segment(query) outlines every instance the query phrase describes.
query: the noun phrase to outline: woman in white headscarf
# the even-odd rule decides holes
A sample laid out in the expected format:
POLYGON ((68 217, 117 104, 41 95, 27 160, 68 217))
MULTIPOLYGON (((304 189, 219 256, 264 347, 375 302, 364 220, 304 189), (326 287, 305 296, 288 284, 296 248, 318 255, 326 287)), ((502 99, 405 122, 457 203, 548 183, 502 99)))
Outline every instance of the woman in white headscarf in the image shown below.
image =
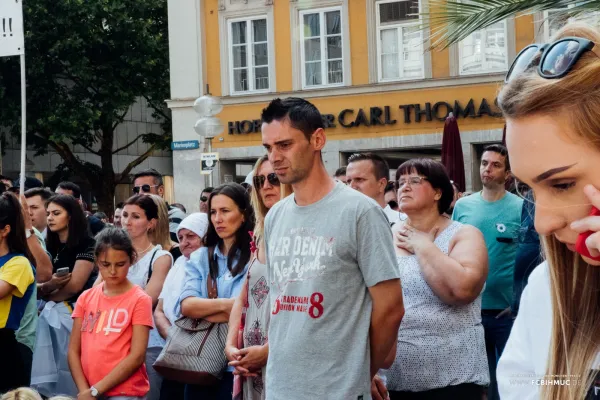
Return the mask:
MULTIPOLYGON (((202 247, 202 240, 208 228, 208 215, 205 213, 193 213, 184 219, 180 224, 177 230, 177 235, 179 242, 179 248, 183 254, 175 262, 168 274, 165 280, 154 315, 157 330, 162 337, 166 339, 170 328, 178 317, 175 311, 176 304, 183 289, 186 274, 185 271, 185 264, 192 253, 202 247)), ((164 379, 161 389, 161 399, 168 400, 182 399, 185 385, 177 382, 169 381, 164 379)))

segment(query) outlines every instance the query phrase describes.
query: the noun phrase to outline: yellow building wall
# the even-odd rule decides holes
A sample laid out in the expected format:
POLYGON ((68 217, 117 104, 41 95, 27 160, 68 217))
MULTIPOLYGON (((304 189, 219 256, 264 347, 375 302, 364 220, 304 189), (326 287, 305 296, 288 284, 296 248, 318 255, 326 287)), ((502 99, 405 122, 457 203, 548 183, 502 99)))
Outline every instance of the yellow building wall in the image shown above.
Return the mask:
POLYGON ((362 85, 369 84, 369 51, 366 12, 366 4, 365 0, 349 0, 350 46, 350 50, 352 85, 362 85))
POLYGON ((205 50, 206 64, 206 82, 209 86, 210 91, 213 96, 222 96, 221 83, 221 70, 219 30, 218 5, 218 0, 205 0, 204 5, 205 50))

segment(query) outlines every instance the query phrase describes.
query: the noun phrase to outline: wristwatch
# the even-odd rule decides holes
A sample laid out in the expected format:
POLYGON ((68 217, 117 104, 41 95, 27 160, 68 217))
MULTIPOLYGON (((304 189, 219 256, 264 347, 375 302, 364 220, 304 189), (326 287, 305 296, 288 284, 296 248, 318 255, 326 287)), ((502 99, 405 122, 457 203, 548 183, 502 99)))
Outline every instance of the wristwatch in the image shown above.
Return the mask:
POLYGON ((93 386, 90 389, 91 393, 90 393, 93 397, 97 397, 99 393, 97 389, 93 386))
POLYGON ((33 234, 34 236, 34 232, 33 229, 26 229, 26 239, 29 239, 33 234))

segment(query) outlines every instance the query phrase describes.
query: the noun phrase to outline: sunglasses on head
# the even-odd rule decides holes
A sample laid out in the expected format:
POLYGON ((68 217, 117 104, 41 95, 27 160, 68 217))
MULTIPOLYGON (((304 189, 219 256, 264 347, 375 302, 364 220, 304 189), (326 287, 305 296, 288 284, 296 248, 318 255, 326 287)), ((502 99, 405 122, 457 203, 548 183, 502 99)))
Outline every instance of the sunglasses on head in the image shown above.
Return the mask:
POLYGON ((505 78, 505 83, 532 67, 534 62, 537 62, 537 72, 540 77, 547 79, 556 79, 564 77, 568 73, 586 51, 592 51, 596 56, 600 57, 600 53, 593 42, 586 39, 575 37, 565 37, 554 42, 542 45, 538 44, 533 44, 526 47, 518 54, 510 68, 505 78))
POLYGON ((266 176, 262 175, 258 175, 253 177, 253 184, 256 189, 261 189, 263 186, 266 179, 271 185, 276 186, 280 186, 280 182, 279 179, 275 173, 271 173, 266 176))
POLYGON ((133 193, 137 194, 140 193, 140 188, 143 193, 150 193, 152 187, 158 187, 158 185, 153 185, 143 184, 145 185, 138 186, 134 186, 133 191, 133 193))

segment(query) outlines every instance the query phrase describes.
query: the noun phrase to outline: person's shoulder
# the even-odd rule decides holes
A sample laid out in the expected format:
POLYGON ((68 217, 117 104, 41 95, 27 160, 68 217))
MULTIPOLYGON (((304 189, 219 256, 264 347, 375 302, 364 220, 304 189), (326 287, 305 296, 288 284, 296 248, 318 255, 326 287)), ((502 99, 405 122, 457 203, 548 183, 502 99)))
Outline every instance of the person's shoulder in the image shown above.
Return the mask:
POLYGON ((510 192, 507 192, 506 196, 511 203, 518 206, 522 206, 524 199, 521 197, 510 192))
POLYGON ((6 262, 4 266, 7 267, 15 268, 30 267, 32 266, 30 262, 25 256, 21 255, 16 255, 10 259, 6 262))
POLYGON ((455 209, 458 206, 470 206, 470 205, 479 203, 481 200, 480 192, 476 192, 474 193, 464 197, 462 197, 458 200, 457 201, 455 205, 455 209))
POLYGON ((277 217, 290 203, 294 201, 294 195, 292 194, 279 201, 275 204, 269 209, 265 218, 265 225, 267 225, 272 219, 277 217))
POLYGON ((146 293, 140 286, 136 285, 134 285, 134 286, 130 291, 130 296, 131 298, 136 300, 137 301, 143 301, 150 302, 151 305, 152 300, 151 296, 146 293))
POLYGON ((535 297, 541 295, 550 294, 550 279, 549 266, 546 260, 544 262, 537 266, 531 273, 528 279, 527 287, 530 293, 535 297))

